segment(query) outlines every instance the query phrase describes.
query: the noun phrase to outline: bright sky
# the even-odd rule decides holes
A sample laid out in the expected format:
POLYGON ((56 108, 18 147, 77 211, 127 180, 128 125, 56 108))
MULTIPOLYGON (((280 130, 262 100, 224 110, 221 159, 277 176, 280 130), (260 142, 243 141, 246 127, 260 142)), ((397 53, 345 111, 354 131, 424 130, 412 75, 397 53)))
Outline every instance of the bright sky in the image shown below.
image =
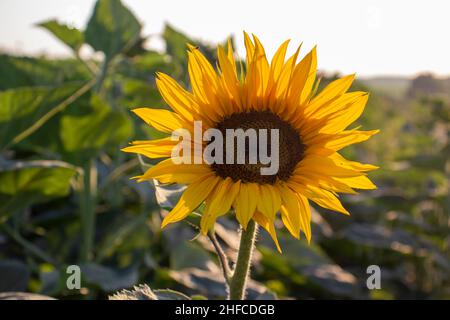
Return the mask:
MULTIPOLYGON (((356 72, 360 75, 413 75, 421 71, 432 71, 441 75, 450 74, 450 1, 438 0, 416 1, 396 0, 264 0, 229 0, 225 1, 199 0, 122 0, 144 24, 144 35, 153 35, 149 44, 161 49, 161 41, 155 37, 167 22, 193 37, 212 42, 222 41, 231 33, 236 36, 238 52, 244 56, 242 30, 257 34, 271 56, 284 39, 291 39, 291 51, 303 40, 304 55, 313 45, 318 44, 319 69, 349 73, 356 72)), ((94 0, 0 0, 0 48, 28 54, 44 52, 53 55, 69 54, 67 49, 46 32, 33 24, 53 17, 81 28, 85 26, 95 2, 94 0)))

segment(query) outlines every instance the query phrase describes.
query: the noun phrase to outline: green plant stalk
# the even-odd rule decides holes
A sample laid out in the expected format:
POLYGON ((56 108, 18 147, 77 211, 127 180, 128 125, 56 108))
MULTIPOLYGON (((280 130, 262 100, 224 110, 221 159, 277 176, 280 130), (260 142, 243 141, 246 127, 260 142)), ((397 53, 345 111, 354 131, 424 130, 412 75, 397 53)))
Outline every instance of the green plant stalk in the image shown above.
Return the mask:
MULTIPOLYGON (((97 171, 94 163, 95 159, 90 159, 83 165, 83 185, 80 197, 81 200, 80 204, 82 231, 82 239, 80 253, 80 259, 82 263, 93 259, 93 251, 95 236, 95 227, 96 221, 95 212, 97 192, 97 171)), ((96 82, 92 89, 98 94, 100 93, 104 80, 105 80, 109 65, 109 61, 106 58, 103 63, 99 74, 97 78, 94 78, 96 82)))
POLYGON ((239 249, 238 255, 235 268, 229 284, 229 300, 241 300, 245 299, 247 282, 248 281, 251 264, 251 260, 256 236, 257 228, 256 223, 252 220, 250 220, 246 230, 242 230, 239 249))
POLYGON ((208 237, 213 245, 219 260, 219 262, 222 268, 223 275, 227 285, 229 285, 230 284, 231 272, 229 265, 228 259, 219 242, 215 234, 214 230, 208 233, 208 237))
POLYGON ((95 214, 96 192, 97 187, 96 176, 96 170, 94 166, 93 160, 88 160, 83 167, 83 186, 80 195, 81 222, 82 226, 82 238, 80 256, 81 263, 92 259, 92 252, 95 235, 95 214))
POLYGON ((38 247, 21 236, 19 232, 13 229, 5 223, 4 224, 0 224, 0 230, 2 231, 9 236, 15 241, 22 246, 32 254, 43 261, 57 266, 57 262, 45 252, 38 247))

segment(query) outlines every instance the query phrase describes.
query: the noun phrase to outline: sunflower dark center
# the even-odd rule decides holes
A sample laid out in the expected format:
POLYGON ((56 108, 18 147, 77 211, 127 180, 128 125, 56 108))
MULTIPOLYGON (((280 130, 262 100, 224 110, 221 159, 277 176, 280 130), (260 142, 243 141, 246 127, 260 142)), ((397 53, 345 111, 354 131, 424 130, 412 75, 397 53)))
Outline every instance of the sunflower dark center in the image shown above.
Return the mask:
MULTIPOLYGON (((260 129, 267 129, 267 152, 272 158, 271 137, 271 129, 278 129, 279 140, 278 138, 279 152, 278 156, 279 162, 278 173, 271 175, 261 175, 261 167, 268 167, 269 165, 261 163, 259 156, 257 163, 250 163, 249 158, 249 145, 250 139, 246 138, 245 149, 245 164, 240 164, 236 163, 230 164, 226 164, 226 139, 224 139, 223 146, 223 164, 215 163, 211 165, 217 175, 224 178, 229 177, 236 181, 240 180, 244 182, 254 182, 262 184, 273 184, 277 179, 286 180, 290 177, 297 163, 303 158, 305 147, 298 132, 288 123, 284 121, 278 116, 268 111, 250 111, 252 112, 236 113, 223 119, 216 128, 221 131, 223 136, 226 137, 226 129, 242 129, 245 131, 249 129, 255 129, 258 137, 258 142, 260 138, 260 129)), ((236 147, 234 150, 234 159, 236 159, 236 147)), ((259 155, 259 143, 256 145, 259 155)), ((237 145, 237 137, 234 144, 237 145)))

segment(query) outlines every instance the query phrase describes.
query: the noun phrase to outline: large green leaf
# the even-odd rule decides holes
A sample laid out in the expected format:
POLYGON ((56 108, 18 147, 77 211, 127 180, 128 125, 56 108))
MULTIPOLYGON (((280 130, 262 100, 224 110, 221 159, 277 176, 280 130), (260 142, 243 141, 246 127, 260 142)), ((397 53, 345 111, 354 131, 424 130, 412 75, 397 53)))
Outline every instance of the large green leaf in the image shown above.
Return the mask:
POLYGON ((56 88, 42 87, 11 89, 0 93, 0 150, 10 143, 16 136, 23 132, 66 99, 75 93, 82 86, 79 84, 70 84, 56 88))
MULTIPOLYGON (((177 30, 169 24, 166 24, 165 28, 162 35, 164 40, 166 44, 166 49, 167 53, 171 56, 173 61, 178 69, 176 76, 182 80, 186 81, 188 79, 185 79, 187 72, 187 43, 198 47, 208 60, 214 65, 217 60, 215 47, 201 41, 196 40, 189 37, 180 31, 177 30)), ((222 45, 223 46, 227 45, 225 41, 222 45)))
POLYGON ((139 40, 141 25, 134 15, 122 4, 120 0, 98 0, 95 7, 93 14, 90 19, 85 34, 86 42, 92 46, 95 50, 104 52, 107 60, 108 60, 125 49, 130 48, 139 40))
MULTIPOLYGON (((214 62, 216 59, 216 47, 207 43, 188 37, 187 35, 171 26, 170 24, 166 24, 162 36, 166 43, 166 51, 173 59, 177 61, 186 62, 186 57, 187 43, 198 47, 210 62, 214 62)), ((226 41, 220 44, 226 47, 227 42, 226 41)))
POLYGON ((171 56, 177 61, 182 61, 186 60, 186 56, 187 44, 197 45, 197 43, 193 40, 181 32, 172 27, 170 24, 166 24, 163 33, 163 37, 166 43, 166 49, 167 53, 171 56))
POLYGON ((70 114, 64 115, 61 119, 61 125, 60 134, 64 150, 68 157, 68 160, 75 163, 82 163, 86 160, 93 157, 100 151, 109 147, 120 148, 120 146, 131 138, 133 131, 131 121, 128 115, 121 111, 113 109, 97 96, 93 95, 90 100, 90 104, 88 110, 75 110, 70 114))
POLYGON ((55 20, 49 20, 38 24, 42 27, 46 29, 50 32, 56 37, 63 42, 68 46, 77 52, 82 45, 84 41, 84 37, 82 32, 77 29, 61 23, 55 20))
POLYGON ((74 168, 66 163, 58 161, 44 161, 12 162, 1 163, 0 168, 0 214, 1 220, 33 204, 43 202, 53 198, 62 197, 67 195, 69 191, 70 181, 76 172, 74 168))
POLYGON ((50 60, 43 58, 17 57, 4 54, 0 54, 0 84, 0 90, 4 90, 18 87, 58 85, 71 81, 86 81, 90 75, 83 63, 75 59, 66 59, 50 60))
POLYGON ((154 108, 160 108, 165 105, 157 89, 153 86, 143 81, 132 79, 124 79, 122 88, 123 94, 122 104, 128 106, 132 109, 141 106, 148 106, 154 108))
POLYGON ((120 75, 126 78, 132 78, 154 84, 155 72, 162 72, 172 74, 174 70, 174 66, 168 55, 159 53, 154 51, 148 51, 140 55, 126 59, 121 59, 119 64, 115 65, 115 70, 114 75, 116 79, 118 75, 120 75))

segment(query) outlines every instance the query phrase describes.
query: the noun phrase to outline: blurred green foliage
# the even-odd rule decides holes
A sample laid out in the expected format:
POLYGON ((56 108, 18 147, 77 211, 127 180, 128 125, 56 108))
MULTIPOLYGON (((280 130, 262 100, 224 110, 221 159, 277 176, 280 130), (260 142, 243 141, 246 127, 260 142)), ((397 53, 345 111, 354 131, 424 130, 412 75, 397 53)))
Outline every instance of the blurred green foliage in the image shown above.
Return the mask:
MULTIPOLYGON (((14 56, 6 52, 0 55, 0 291, 28 291, 64 298, 103 298, 115 291, 143 283, 156 288, 169 287, 197 297, 220 298, 225 297, 225 288, 211 244, 188 223, 180 223, 160 232, 161 210, 156 200, 166 197, 168 191, 145 183, 139 184, 128 179, 140 173, 144 164, 133 156, 118 151, 131 140, 154 138, 161 134, 143 124, 129 113, 129 109, 142 106, 167 108, 155 88, 155 71, 167 72, 187 87, 186 42, 197 45, 211 62, 215 63, 215 46, 192 39, 168 24, 160 37, 167 47, 163 52, 147 50, 139 21, 119 0, 99 0, 85 30, 77 30, 57 21, 51 20, 38 24, 72 49, 73 57, 64 59, 14 56), (69 290, 66 286, 66 266, 80 264, 83 277, 81 290, 69 290), (79 50, 88 44, 104 57, 101 61, 80 59, 79 50)), ((413 81, 402 80, 402 90, 385 85, 389 80, 358 81, 352 89, 371 91, 371 96, 365 113, 358 123, 366 129, 381 128, 381 133, 367 143, 344 150, 348 157, 379 165, 381 169, 371 174, 379 189, 343 199, 353 216, 347 217, 318 208, 313 217, 313 244, 295 240, 280 229, 280 240, 284 253, 279 255, 265 233, 261 232, 253 270, 254 281, 249 288, 250 298, 347 298, 387 299, 404 298, 450 298, 449 220, 450 204, 449 186, 450 170, 450 112, 449 81, 423 75, 413 81), (374 263, 382 268, 382 289, 370 291, 366 286, 366 267, 374 263)), ((235 221, 224 216, 216 227, 217 236, 231 258, 235 255, 238 235, 235 221)), ((321 86, 335 77, 324 75, 321 86)))

